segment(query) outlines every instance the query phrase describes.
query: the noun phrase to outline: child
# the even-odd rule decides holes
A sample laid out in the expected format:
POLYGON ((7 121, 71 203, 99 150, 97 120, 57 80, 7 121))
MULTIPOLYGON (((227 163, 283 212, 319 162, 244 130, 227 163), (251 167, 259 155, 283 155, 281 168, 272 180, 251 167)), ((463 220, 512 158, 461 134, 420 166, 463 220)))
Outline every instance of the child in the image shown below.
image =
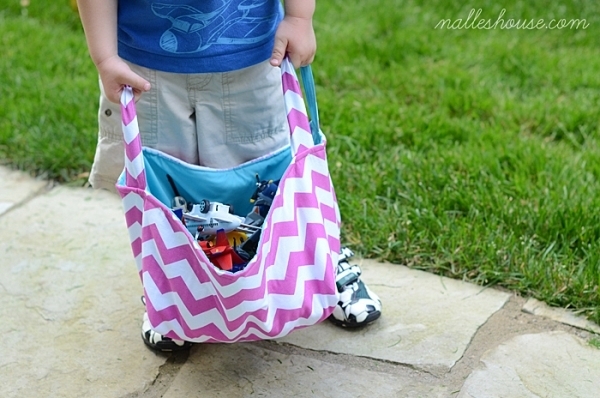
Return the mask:
MULTIPOLYGON (((93 187, 114 190, 115 183, 123 168, 123 150, 119 101, 123 86, 130 85, 134 91, 140 132, 144 146, 155 148, 189 163, 214 168, 230 168, 274 151, 289 144, 289 134, 281 87, 281 77, 278 67, 286 53, 295 67, 311 64, 316 50, 316 41, 312 23, 316 0, 286 0, 283 8, 279 0, 241 0, 163 1, 154 3, 143 0, 78 0, 78 6, 91 57, 99 72, 101 84, 99 119, 100 131, 90 182, 93 187)), ((343 326, 361 326, 378 318, 381 310, 380 300, 359 281, 360 269, 347 263, 352 252, 346 251, 340 258, 338 284, 341 299, 331 319, 343 326), (362 306, 362 318, 351 316, 353 306, 362 306)), ((147 345, 155 349, 167 351, 189 347, 189 343, 166 338, 151 330, 145 314, 142 329, 142 338, 147 345)))

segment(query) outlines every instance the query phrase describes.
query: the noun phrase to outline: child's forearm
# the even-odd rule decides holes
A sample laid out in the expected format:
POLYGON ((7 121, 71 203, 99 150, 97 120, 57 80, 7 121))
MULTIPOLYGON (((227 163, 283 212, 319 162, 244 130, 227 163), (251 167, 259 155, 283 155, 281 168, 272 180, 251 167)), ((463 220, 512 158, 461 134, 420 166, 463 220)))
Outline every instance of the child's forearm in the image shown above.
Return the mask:
POLYGON ((117 0, 77 0, 80 16, 85 33, 86 38, 90 55, 96 67, 105 60, 118 54, 117 45, 117 0))
POLYGON ((316 0, 284 0, 285 15, 291 17, 306 19, 312 19, 313 15, 315 11, 315 6, 316 0))

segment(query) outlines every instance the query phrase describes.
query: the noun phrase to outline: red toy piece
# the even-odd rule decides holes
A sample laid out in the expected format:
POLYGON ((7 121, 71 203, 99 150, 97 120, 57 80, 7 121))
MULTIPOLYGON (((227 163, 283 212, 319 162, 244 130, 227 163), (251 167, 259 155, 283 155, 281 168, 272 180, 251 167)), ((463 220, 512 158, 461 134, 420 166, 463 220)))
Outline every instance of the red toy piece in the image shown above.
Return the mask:
POLYGON ((232 266, 242 264, 245 262, 230 245, 226 234, 224 230, 221 229, 217 231, 215 242, 213 243, 209 241, 200 241, 199 243, 204 252, 213 264, 223 270, 229 271, 234 267, 232 266))

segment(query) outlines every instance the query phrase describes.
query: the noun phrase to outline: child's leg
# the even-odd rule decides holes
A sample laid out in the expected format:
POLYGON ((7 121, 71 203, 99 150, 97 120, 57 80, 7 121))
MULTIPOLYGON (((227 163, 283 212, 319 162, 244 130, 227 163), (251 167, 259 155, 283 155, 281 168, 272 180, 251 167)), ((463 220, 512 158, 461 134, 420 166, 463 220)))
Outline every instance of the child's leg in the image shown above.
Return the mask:
POLYGON ((242 70, 210 75, 191 75, 189 81, 190 100, 194 103, 196 119, 198 150, 200 164, 215 168, 229 168, 273 152, 289 144, 289 129, 283 97, 280 69, 272 66, 266 62, 242 70))

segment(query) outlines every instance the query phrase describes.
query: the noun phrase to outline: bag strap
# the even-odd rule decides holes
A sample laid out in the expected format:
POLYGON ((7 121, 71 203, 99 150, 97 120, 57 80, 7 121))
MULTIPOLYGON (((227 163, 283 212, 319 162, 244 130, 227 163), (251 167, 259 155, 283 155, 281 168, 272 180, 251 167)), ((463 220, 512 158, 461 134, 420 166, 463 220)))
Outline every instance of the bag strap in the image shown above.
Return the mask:
POLYGON ((310 69, 303 71, 307 78, 302 80, 313 119, 313 124, 309 120, 306 105, 294 67, 288 57, 285 57, 281 65, 282 81, 284 99, 290 132, 292 152, 294 155, 307 148, 312 147, 320 143, 321 139, 318 123, 318 118, 313 117, 317 114, 316 105, 316 96, 312 74, 310 69))
POLYGON ((133 91, 131 87, 127 86, 122 90, 121 101, 121 107, 122 125, 124 141, 125 169, 125 186, 147 190, 147 183, 145 171, 141 140, 135 105, 135 101, 133 91))
POLYGON ((303 89, 304 87, 305 97, 309 110, 309 117, 311 130, 315 144, 319 144, 321 140, 319 116, 315 85, 312 69, 310 65, 300 67, 303 89))

